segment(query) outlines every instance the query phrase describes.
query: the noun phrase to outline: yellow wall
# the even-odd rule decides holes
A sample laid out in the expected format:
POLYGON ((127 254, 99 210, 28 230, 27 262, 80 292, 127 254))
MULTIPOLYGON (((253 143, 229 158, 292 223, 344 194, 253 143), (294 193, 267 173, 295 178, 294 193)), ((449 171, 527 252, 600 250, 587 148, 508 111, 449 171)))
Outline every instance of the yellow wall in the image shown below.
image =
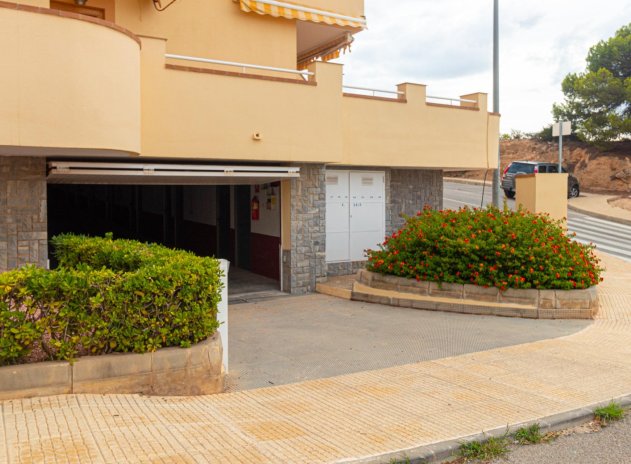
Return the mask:
POLYGON ((221 60, 295 69, 297 56, 296 31, 295 21, 241 12, 238 4, 228 0, 179 0, 163 12, 156 12, 150 0, 116 0, 116 23, 138 34, 168 39, 166 49, 168 53, 186 55, 221 60))
MULTIPOLYGON (((406 84, 399 87, 408 101, 403 103, 347 97, 342 95, 342 65, 315 62, 309 69, 316 74, 312 78, 318 85, 305 85, 241 77, 165 69, 164 40, 143 38, 142 63, 143 139, 142 154, 146 156, 200 158, 227 160, 318 162, 352 165, 445 168, 483 168, 496 166, 498 133, 497 118, 482 110, 467 110, 425 105, 425 86, 406 84), (254 140, 252 136, 258 132, 262 140, 254 140)), ((475 94, 467 97, 477 99, 481 108, 486 108, 486 94, 475 94)))
POLYGON ((157 39, 143 38, 142 62, 143 142, 143 155, 266 161, 309 161, 314 162, 339 161, 341 153, 341 106, 340 94, 342 65, 317 63, 311 68, 317 70, 320 80, 317 86, 171 70, 165 68, 163 58, 165 42, 157 39), (252 135, 259 132, 262 140, 254 140, 252 135))
POLYGON ((49 0, 18 0, 14 2, 16 3, 23 4, 31 6, 41 7, 48 8, 50 3, 49 0))
POLYGON ((497 164, 499 117, 490 115, 485 110, 487 103, 485 94, 472 94, 465 97, 478 99, 478 106, 483 110, 471 110, 425 105, 426 94, 424 85, 404 84, 398 87, 404 94, 399 97, 407 102, 391 102, 347 96, 343 98, 343 108, 344 163, 353 165, 412 167, 417 166, 449 168, 494 168, 497 164))
MULTIPOLYGON (((263 162, 308 162, 360 166, 382 166, 440 168, 495 168, 497 160, 499 116, 486 113, 487 95, 473 93, 462 97, 477 101, 477 110, 428 105, 424 85, 401 84, 399 102, 343 96, 341 64, 315 63, 310 66, 312 85, 170 69, 166 65, 165 52, 182 53, 256 63, 257 50, 263 50, 260 62, 291 68, 296 55, 294 22, 243 14, 233 1, 181 0, 163 13, 155 13, 150 1, 116 1, 117 24, 150 35, 166 35, 170 40, 146 36, 142 38, 142 53, 134 40, 122 32, 84 21, 0 8, 0 41, 6 45, 0 73, 0 145, 120 150, 154 157, 263 162), (253 31, 270 40, 240 40, 253 31), (271 46, 275 43, 292 43, 286 48, 271 46), (260 141, 253 138, 255 133, 262 135, 260 141)), ((364 3, 354 0, 355 8, 364 3)))
POLYGON ((343 15, 355 17, 362 17, 364 14, 364 0, 346 0, 342 1, 338 0, 306 0, 294 1, 292 0, 293 3, 298 3, 304 6, 317 9, 334 12, 343 15))
POLYGON ((0 8, 0 42, 4 45, 0 65, 0 146, 65 147, 116 150, 138 153, 140 149, 140 59, 139 46, 131 37, 107 27, 83 21, 43 14, 0 8))
MULTIPOLYGON (((116 22, 115 13, 115 0, 89 0, 89 2, 86 2, 86 7, 91 7, 98 8, 103 10, 105 15, 105 20, 112 22, 116 22)), ((56 0, 60 2, 74 5, 75 1, 73 0, 56 0)), ((45 6, 50 7, 50 1, 47 1, 48 5, 45 6)))
MULTIPOLYGON (((163 54, 165 41, 143 37, 143 155, 166 157, 210 158, 230 160, 324 162, 352 165, 451 168, 483 168, 496 166, 498 118, 483 111, 426 106, 424 86, 408 84, 399 87, 406 93, 407 104, 342 96, 342 66, 316 62, 310 69, 317 74, 312 78, 318 85, 312 86, 246 78, 165 69, 163 54), (259 131, 263 140, 253 140, 252 135, 259 131)), ((486 94, 475 94, 481 108, 486 108, 486 94)))
POLYGON ((567 218, 568 206, 567 198, 568 178, 568 174, 549 174, 537 173, 539 174, 519 175, 515 177, 516 204, 531 212, 538 213, 548 213, 553 219, 560 220, 564 220, 567 218))

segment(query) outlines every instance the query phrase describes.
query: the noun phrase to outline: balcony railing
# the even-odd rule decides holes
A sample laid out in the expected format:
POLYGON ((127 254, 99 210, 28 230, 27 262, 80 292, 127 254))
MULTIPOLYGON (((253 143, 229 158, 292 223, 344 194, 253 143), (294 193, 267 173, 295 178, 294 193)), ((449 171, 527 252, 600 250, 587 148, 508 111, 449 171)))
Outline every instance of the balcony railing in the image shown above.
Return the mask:
POLYGON ((345 90, 350 90, 350 93, 356 93, 360 95, 364 95, 368 94, 374 97, 386 95, 392 98, 391 96, 394 95, 396 99, 400 95, 404 95, 405 92, 380 89, 370 88, 365 87, 344 85, 343 88, 345 90))
POLYGON ((475 105, 477 107, 478 102, 476 100, 459 98, 442 97, 438 96, 432 96, 428 95, 426 98, 428 103, 433 103, 432 99, 433 100, 439 100, 441 103, 438 104, 445 104, 441 102, 447 101, 450 106, 462 106, 463 103, 471 105, 475 105))
MULTIPOLYGON (((405 95, 406 92, 398 91, 356 86, 344 85, 343 89, 349 93, 360 95, 368 95, 374 97, 381 97, 398 99, 405 95)), ((477 108, 478 102, 477 100, 462 98, 457 98, 434 96, 426 95, 426 103, 446 104, 450 106, 459 107, 465 106, 470 107, 477 108)))
POLYGON ((165 58, 170 59, 180 60, 210 64, 239 68, 240 68, 241 72, 246 73, 248 69, 260 70, 287 74, 298 75, 307 80, 309 76, 313 76, 314 74, 308 71, 274 67, 252 64, 219 60, 199 57, 173 54, 165 54, 165 58))
MULTIPOLYGON (((188 61, 239 68, 243 74, 249 69, 266 71, 300 76, 306 80, 315 74, 308 71, 274 67, 252 64, 220 60, 192 56, 173 54, 165 54, 165 58, 170 59, 188 61)), ((406 94, 400 91, 381 89, 357 86, 343 85, 343 90, 360 95, 369 95, 375 97, 398 98, 406 94)), ((427 95, 426 100, 429 103, 440 101, 438 104, 446 104, 444 102, 450 106, 460 107, 463 103, 470 107, 477 107, 477 100, 457 98, 434 96, 427 95)))

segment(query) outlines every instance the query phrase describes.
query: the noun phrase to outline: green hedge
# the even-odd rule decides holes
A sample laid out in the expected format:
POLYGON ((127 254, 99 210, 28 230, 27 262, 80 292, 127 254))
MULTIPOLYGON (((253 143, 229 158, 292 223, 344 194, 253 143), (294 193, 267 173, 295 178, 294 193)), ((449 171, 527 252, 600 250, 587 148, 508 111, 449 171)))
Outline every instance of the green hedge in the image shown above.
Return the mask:
POLYGON ((45 359, 70 360, 82 354, 103 354, 113 352, 146 352, 169 346, 187 347, 212 335, 218 327, 216 317, 221 288, 219 263, 216 259, 198 257, 188 252, 127 240, 114 240, 109 236, 98 238, 70 235, 61 235, 51 239, 60 267, 50 271, 30 266, 0 274, 0 365, 20 362, 29 357, 34 349, 43 352, 45 359))
POLYGON ((404 227, 386 239, 379 250, 368 250, 368 269, 375 272, 428 281, 469 284, 489 287, 494 286, 503 290, 510 288, 564 289, 585 288, 599 283, 602 269, 591 245, 584 245, 567 237, 560 223, 542 215, 535 215, 522 211, 500 210, 491 206, 486 209, 468 209, 435 211, 427 209, 412 217, 407 217, 404 227))

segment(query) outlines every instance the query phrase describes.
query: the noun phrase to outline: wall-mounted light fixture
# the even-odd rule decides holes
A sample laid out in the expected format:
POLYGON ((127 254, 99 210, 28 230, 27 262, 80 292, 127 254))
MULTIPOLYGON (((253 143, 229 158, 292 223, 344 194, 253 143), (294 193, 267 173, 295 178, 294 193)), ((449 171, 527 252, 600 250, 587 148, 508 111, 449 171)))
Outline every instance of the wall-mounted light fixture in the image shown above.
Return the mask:
POLYGON ((161 0, 153 0, 153 4, 155 9, 158 11, 163 11, 165 10, 173 4, 177 0, 171 0, 167 5, 163 6, 161 0))

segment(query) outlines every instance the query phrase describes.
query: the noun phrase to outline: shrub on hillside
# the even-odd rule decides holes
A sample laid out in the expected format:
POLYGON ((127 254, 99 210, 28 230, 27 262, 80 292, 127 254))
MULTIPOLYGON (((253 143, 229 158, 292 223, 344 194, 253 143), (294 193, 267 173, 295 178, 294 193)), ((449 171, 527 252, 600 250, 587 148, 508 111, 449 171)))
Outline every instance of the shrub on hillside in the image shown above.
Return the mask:
POLYGON ((552 220, 548 216, 488 207, 487 209, 433 210, 427 209, 412 217, 407 217, 404 227, 385 240, 378 250, 368 250, 368 270, 379 273, 430 281, 494 286, 504 290, 508 288, 563 289, 587 288, 598 283, 602 271, 592 245, 583 245, 567 237, 559 222, 552 220))
POLYGON ((146 352, 169 346, 189 346, 210 336, 218 326, 216 317, 221 288, 219 263, 215 259, 197 257, 191 253, 133 241, 68 235, 62 235, 52 239, 60 266, 50 271, 30 266, 0 274, 0 365, 18 362, 28 357, 34 349, 43 352, 46 359, 71 360, 81 354, 103 354, 111 352, 146 352))

